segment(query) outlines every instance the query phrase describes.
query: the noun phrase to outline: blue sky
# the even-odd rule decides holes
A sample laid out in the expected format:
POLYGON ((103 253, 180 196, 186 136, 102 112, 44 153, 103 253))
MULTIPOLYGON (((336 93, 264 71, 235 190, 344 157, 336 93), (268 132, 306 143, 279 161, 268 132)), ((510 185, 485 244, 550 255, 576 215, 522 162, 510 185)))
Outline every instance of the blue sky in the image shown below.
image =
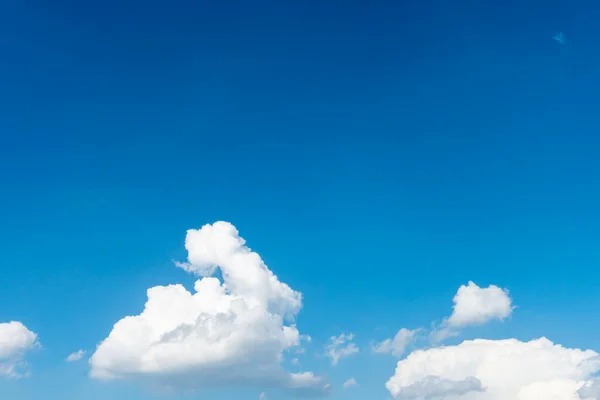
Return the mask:
MULTIPOLYGON (((89 356, 123 316, 141 314, 149 287, 179 283, 192 290, 195 277, 174 266, 173 260, 186 261, 185 232, 221 220, 231 222, 279 279, 303 295, 303 307, 296 317, 299 331, 313 338, 302 357, 304 369, 327 376, 333 387, 332 399, 390 398, 385 386, 399 360, 388 354, 372 354, 370 343, 392 337, 401 328, 429 327, 452 314, 453 296, 467 282, 509 289, 515 308, 509 318, 467 328, 447 341, 450 346, 472 338, 532 340, 544 336, 568 348, 600 350, 598 333, 599 285, 600 122, 597 111, 600 90, 599 7, 590 1, 340 2, 123 2, 107 0, 100 2, 3 2, 0 6, 0 285, 0 322, 18 321, 37 334, 41 347, 26 353, 32 376, 25 379, 0 379, 0 397, 14 400, 61 399, 145 399, 159 394, 136 381, 105 382, 90 378, 89 356), (332 366, 323 349, 330 337, 352 332, 360 351, 332 366), (82 348, 89 353, 81 362, 65 363, 66 356, 82 348), (352 376, 360 385, 343 391, 341 384, 352 376), (564 45, 551 39, 559 31, 566 33, 564 45)), ((288 396, 264 386, 169 394, 174 399, 256 398, 265 390, 275 400, 288 396)))

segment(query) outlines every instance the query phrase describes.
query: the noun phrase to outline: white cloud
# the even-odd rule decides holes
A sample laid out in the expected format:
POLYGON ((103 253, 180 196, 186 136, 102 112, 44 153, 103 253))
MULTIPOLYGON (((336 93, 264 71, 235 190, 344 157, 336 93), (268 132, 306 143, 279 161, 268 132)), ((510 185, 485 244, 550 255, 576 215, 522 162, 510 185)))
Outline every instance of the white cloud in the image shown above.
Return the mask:
POLYGON ((141 314, 124 318, 116 323, 108 337, 100 344, 90 360, 92 377, 103 379, 119 378, 134 379, 147 379, 182 388, 206 385, 259 385, 292 389, 304 393, 321 393, 329 388, 322 379, 308 372, 294 374, 284 371, 281 365, 285 351, 299 345, 301 336, 292 321, 302 306, 302 295, 280 281, 266 266, 259 255, 248 248, 235 227, 228 222, 217 222, 186 233, 185 246, 188 252, 188 262, 177 265, 185 270, 204 277, 195 282, 193 294, 180 285, 158 286, 147 290, 148 299, 141 314), (224 282, 209 276, 219 267, 224 282))
POLYGON ((344 382, 343 387, 344 388, 346 389, 352 387, 352 386, 356 386, 357 384, 356 380, 353 378, 351 378, 344 382))
POLYGON ((78 351, 73 353, 69 355, 66 359, 67 362, 72 362, 81 360, 85 355, 86 353, 86 351, 82 350, 78 350, 78 351))
POLYGON ((29 375, 29 369, 28 364, 24 361, 24 357, 27 352, 39 346, 37 335, 20 322, 14 321, 6 323, 0 323, 0 376, 4 376, 14 378, 21 378, 29 375))
POLYGON ((343 333, 338 336, 332 336, 329 343, 325 346, 325 355, 331 358, 333 366, 337 365, 340 360, 351 355, 359 352, 359 348, 351 341, 354 339, 354 335, 351 333, 347 335, 343 333))
POLYGON ((511 299, 507 290, 494 285, 491 285, 486 288, 481 288, 473 282, 469 280, 468 285, 461 285, 453 299, 454 304, 453 308, 453 312, 450 317, 444 320, 440 329, 435 330, 431 334, 431 338, 433 342, 438 342, 452 336, 456 336, 459 329, 469 326, 484 324, 492 320, 503 320, 511 315, 514 308, 511 299))
POLYGON ((264 392, 259 395, 259 400, 268 400, 268 395, 264 392))
POLYGON ((421 329, 410 330, 405 328, 401 328, 397 333, 394 338, 390 339, 391 338, 386 339, 383 341, 372 346, 372 350, 377 353, 390 353, 396 357, 400 357, 405 351, 408 345, 410 345, 415 339, 416 335, 421 329))
POLYGON ((578 393, 581 399, 586 399, 595 400, 600 399, 600 377, 595 379, 584 383, 580 389, 578 393))
POLYGON ((589 398, 578 395, 589 388, 590 394, 594 390, 592 376, 600 370, 600 359, 595 351, 588 350, 570 349, 554 344, 544 337, 530 342, 523 342, 513 339, 495 341, 479 339, 464 342, 456 346, 439 347, 412 352, 406 359, 399 361, 394 376, 390 378, 386 385, 391 394, 398 399, 484 400, 512 399, 519 400, 579 400, 589 398))
POLYGON ((453 299, 454 305, 454 309, 452 314, 448 319, 448 324, 453 327, 464 327, 470 325, 479 325, 484 324, 493 319, 503 320, 511 315, 513 308, 512 303, 507 290, 494 285, 491 285, 486 288, 481 288, 473 282, 469 281, 467 286, 463 285, 459 288, 453 299))

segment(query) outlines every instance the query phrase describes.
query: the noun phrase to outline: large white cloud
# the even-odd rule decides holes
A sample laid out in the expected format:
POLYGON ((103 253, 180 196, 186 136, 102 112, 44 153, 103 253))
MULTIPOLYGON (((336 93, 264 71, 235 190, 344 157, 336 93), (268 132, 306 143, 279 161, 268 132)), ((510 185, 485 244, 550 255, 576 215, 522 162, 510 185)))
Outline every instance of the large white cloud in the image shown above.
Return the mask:
POLYGON ((123 318, 115 324, 109 336, 100 344, 90 360, 92 377, 104 379, 119 378, 146 379, 175 386, 259 385, 292 389, 307 394, 326 392, 329 387, 323 380, 309 372, 292 374, 283 370, 281 364, 285 351, 299 345, 301 336, 292 321, 302 306, 302 296, 277 278, 266 266, 259 255, 248 248, 235 227, 226 221, 187 231, 185 246, 188 252, 188 262, 177 264, 186 271, 205 277, 196 281, 193 294, 180 285, 159 286, 148 289, 146 306, 141 314, 123 318), (210 276, 219 267, 223 281, 210 276))
POLYGON ((523 342, 513 339, 495 341, 479 339, 464 342, 456 346, 441 347, 415 351, 403 360, 399 361, 394 376, 390 378, 386 385, 391 394, 398 399, 487 400, 570 400, 597 399, 592 396, 595 392, 593 377, 600 369, 600 358, 596 352, 589 350, 570 349, 554 344, 545 337, 527 342, 523 342))
POLYGON ((20 322, 14 321, 6 323, 0 323, 0 376, 5 376, 15 378, 23 377, 29 375, 29 369, 27 364, 24 360, 25 353, 39 346, 37 334, 31 331, 24 325, 20 322))

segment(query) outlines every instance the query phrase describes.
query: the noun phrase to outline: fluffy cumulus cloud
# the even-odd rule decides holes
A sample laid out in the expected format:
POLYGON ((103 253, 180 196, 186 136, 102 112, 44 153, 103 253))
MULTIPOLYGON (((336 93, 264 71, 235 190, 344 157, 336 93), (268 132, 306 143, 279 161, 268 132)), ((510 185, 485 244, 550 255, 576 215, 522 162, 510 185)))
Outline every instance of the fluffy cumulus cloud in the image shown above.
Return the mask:
POLYGON ((83 350, 79 350, 69 355, 66 359, 67 362, 73 362, 81 360, 85 355, 87 353, 83 350))
POLYGON ((29 369, 28 364, 24 361, 24 357, 27 352, 39 346, 37 334, 31 331, 24 325, 21 322, 14 321, 6 323, 0 323, 0 376, 15 378, 23 377, 29 375, 29 369))
POLYGON ((391 394, 397 399, 487 400, 503 400, 507 399, 524 400, 589 400, 596 399, 597 391, 593 377, 600 369, 600 358, 596 352, 590 350, 570 349, 554 344, 545 337, 527 342, 522 342, 515 339, 501 340, 486 340, 480 339, 464 342, 456 346, 441 347, 415 351, 403 360, 399 361, 394 376, 390 378, 386 385, 391 394))
POLYGON ((484 324, 492 320, 502 320, 510 316, 514 308, 511 299, 507 290, 494 285, 483 288, 471 281, 466 285, 461 285, 453 299, 454 304, 452 313, 450 317, 445 319, 440 328, 431 333, 431 338, 434 342, 438 342, 448 337, 454 336, 458 334, 459 329, 469 326, 484 324))
POLYGON ((359 348, 353 342, 354 336, 352 333, 348 334, 343 333, 338 336, 331 336, 329 343, 325 347, 325 355, 331 358, 332 365, 337 365, 340 360, 347 357, 359 352, 359 348))
POLYGON ((491 285, 486 288, 482 288, 471 281, 466 285, 461 285, 453 299, 454 305, 452 314, 448 319, 448 324, 453 327, 462 327, 470 325, 481 325, 493 319, 503 320, 511 315, 513 308, 512 303, 507 290, 494 285, 491 285))
POLYGON ((419 331, 418 329, 414 330, 410 330, 405 328, 401 328, 393 338, 389 338, 379 343, 377 343, 372 346, 372 350, 377 353, 390 353, 396 357, 400 357, 405 352, 407 347, 415 340, 416 335, 419 331))
POLYGON ((355 378, 351 378, 344 382, 343 387, 345 389, 352 387, 357 385, 357 380, 356 382, 355 378))
POLYGON ((304 394, 325 393, 329 387, 322 379, 309 372, 288 373, 280 366, 286 351, 299 345, 301 336, 293 321, 302 306, 302 295, 281 281, 266 266, 260 256, 249 248, 234 226, 226 222, 218 222, 187 232, 185 244, 188 254, 188 261, 177 266, 202 277, 195 282, 193 293, 179 285, 159 286, 148 289, 144 310, 138 315, 125 317, 116 323, 109 335, 98 347, 90 360, 92 377, 103 379, 150 379, 170 386, 191 387, 195 386, 258 385, 291 389, 304 394), (219 267, 223 281, 212 276, 219 267))

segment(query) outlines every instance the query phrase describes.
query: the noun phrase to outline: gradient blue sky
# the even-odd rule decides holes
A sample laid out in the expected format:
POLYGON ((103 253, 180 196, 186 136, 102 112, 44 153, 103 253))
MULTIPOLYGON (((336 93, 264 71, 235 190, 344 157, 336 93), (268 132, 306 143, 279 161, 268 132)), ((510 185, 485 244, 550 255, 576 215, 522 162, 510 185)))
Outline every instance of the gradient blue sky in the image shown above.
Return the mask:
MULTIPOLYGON (((391 336, 401 327, 423 326, 450 313, 455 289, 469 280, 508 288, 518 308, 508 321, 465 331, 459 339, 475 337, 530 339, 543 336, 569 347, 600 349, 599 292, 600 186, 600 50, 600 6, 592 1, 259 1, 8 1, 0 6, 0 322, 18 319, 38 334, 43 347, 28 356, 33 376, 22 380, 0 380, 0 397, 13 400, 62 399, 141 400, 153 395, 133 384, 96 382, 88 377, 88 363, 64 363, 64 357, 80 348, 92 351, 119 318, 141 312, 147 287, 178 282, 191 286, 193 278, 173 266, 172 259, 185 260, 185 231, 218 220, 231 221, 281 280, 305 295, 298 321, 299 330, 314 337, 304 360, 314 371, 326 373, 335 387, 353 375, 361 385, 350 391, 335 390, 331 399, 386 399, 385 381, 392 375, 396 360, 367 352, 367 342, 391 336), (363 351, 334 368, 318 353, 329 336, 352 331, 363 351), (564 46, 551 39, 559 30, 567 34, 564 46)), ((176 399, 258 398, 259 389, 172 396, 176 399)))

